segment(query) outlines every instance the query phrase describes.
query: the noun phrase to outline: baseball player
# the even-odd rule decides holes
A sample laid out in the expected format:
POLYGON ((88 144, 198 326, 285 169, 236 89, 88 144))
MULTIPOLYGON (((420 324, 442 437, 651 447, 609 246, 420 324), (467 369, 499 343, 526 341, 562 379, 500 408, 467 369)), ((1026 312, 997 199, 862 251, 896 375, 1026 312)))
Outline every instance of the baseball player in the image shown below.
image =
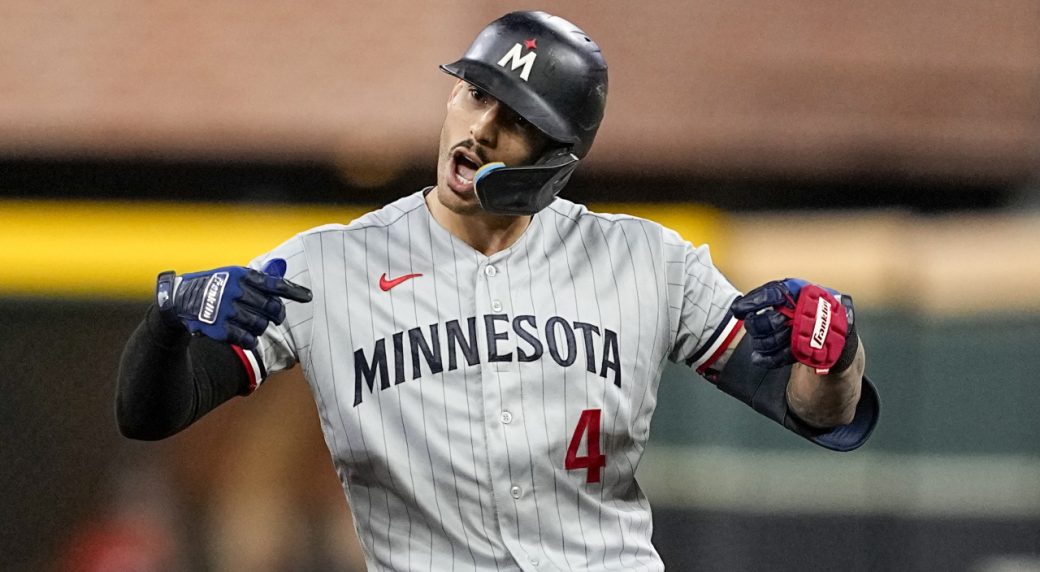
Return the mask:
MULTIPOLYGON (((232 396, 249 394, 276 372, 300 365, 315 398, 325 439, 350 505, 368 565, 373 570, 661 570, 663 565, 653 545, 651 510, 634 477, 646 444, 665 360, 686 364, 716 386, 799 435, 830 450, 852 450, 868 439, 878 416, 877 392, 863 374, 865 361, 850 297, 802 280, 777 279, 742 296, 715 267, 706 246, 695 247, 667 228, 636 217, 594 213, 557 195, 591 146, 604 113, 608 68, 597 44, 569 21, 541 12, 516 12, 485 27, 462 58, 441 68, 456 79, 446 102, 435 185, 401 198, 347 225, 331 224, 300 233, 246 267, 231 266, 203 272, 158 275, 156 301, 126 346, 120 372, 116 413, 122 433, 135 439, 160 439, 183 429, 232 396)), ((256 427, 257 439, 278 428, 256 427)))

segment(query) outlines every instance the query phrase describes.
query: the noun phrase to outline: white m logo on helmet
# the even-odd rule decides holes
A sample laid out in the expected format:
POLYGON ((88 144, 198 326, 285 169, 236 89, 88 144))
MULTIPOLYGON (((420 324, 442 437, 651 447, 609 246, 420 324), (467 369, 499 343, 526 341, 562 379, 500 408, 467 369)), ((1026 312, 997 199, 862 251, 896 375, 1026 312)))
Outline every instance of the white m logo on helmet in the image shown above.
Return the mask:
POLYGON ((523 66, 520 76, 522 80, 527 81, 532 67, 537 55, 536 52, 532 51, 521 57, 521 53, 523 48, 521 43, 516 43, 507 54, 504 55, 498 63, 499 66, 505 67, 508 61, 510 62, 511 70, 515 70, 520 67, 523 66))

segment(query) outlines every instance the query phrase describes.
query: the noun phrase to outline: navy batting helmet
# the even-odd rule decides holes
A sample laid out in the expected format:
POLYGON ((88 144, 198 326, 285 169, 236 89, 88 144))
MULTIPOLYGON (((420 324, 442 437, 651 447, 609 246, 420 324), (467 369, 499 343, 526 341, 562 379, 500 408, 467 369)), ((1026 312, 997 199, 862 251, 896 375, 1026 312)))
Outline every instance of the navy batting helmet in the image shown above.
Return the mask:
POLYGON ((478 36, 461 59, 451 64, 441 65, 441 69, 479 88, 506 105, 557 143, 532 166, 511 167, 498 163, 484 165, 475 176, 476 191, 484 210, 501 214, 532 214, 547 206, 564 186, 580 160, 588 153, 603 118, 607 93, 607 65, 597 45, 581 30, 567 20, 542 12, 515 12, 506 15, 488 25, 478 36))

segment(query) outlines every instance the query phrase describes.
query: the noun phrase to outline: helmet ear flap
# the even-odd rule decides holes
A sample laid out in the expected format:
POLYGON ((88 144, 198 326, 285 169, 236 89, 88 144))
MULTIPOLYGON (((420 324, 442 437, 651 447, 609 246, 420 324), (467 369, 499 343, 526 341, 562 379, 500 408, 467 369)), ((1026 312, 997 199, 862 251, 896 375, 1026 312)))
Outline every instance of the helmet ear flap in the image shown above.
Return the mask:
POLYGON ((474 184, 477 196, 483 209, 491 214, 510 215, 533 215, 551 204, 579 164, 580 160, 565 147, 547 154, 534 165, 519 167, 507 167, 502 163, 490 163, 483 166, 478 170, 474 178, 474 184))

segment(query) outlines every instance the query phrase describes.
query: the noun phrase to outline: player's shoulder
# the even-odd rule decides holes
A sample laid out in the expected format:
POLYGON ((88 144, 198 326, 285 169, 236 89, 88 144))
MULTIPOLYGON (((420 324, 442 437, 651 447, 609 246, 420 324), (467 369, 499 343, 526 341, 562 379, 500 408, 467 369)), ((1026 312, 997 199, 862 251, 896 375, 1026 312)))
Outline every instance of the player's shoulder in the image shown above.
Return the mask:
POLYGON ((334 223, 321 225, 302 232, 296 235, 305 241, 312 240, 325 234, 352 234, 356 231, 373 228, 384 228, 403 221, 408 213, 424 207, 424 201, 422 192, 416 192, 400 198, 378 209, 369 212, 348 223, 334 223))
POLYGON ((596 231, 609 235, 614 233, 625 234, 636 232, 641 233, 648 239, 671 242, 671 235, 679 236, 675 232, 652 220, 624 213, 600 212, 591 210, 586 206, 562 198, 558 198, 546 209, 559 218, 568 219, 576 223, 578 227, 589 226, 594 223, 600 228, 596 231))
POLYGON ((417 210, 425 209, 425 191, 418 191, 402 197, 378 209, 369 212, 345 226, 344 230, 357 230, 376 227, 386 227, 396 224, 402 224, 407 223, 407 215, 417 210))

